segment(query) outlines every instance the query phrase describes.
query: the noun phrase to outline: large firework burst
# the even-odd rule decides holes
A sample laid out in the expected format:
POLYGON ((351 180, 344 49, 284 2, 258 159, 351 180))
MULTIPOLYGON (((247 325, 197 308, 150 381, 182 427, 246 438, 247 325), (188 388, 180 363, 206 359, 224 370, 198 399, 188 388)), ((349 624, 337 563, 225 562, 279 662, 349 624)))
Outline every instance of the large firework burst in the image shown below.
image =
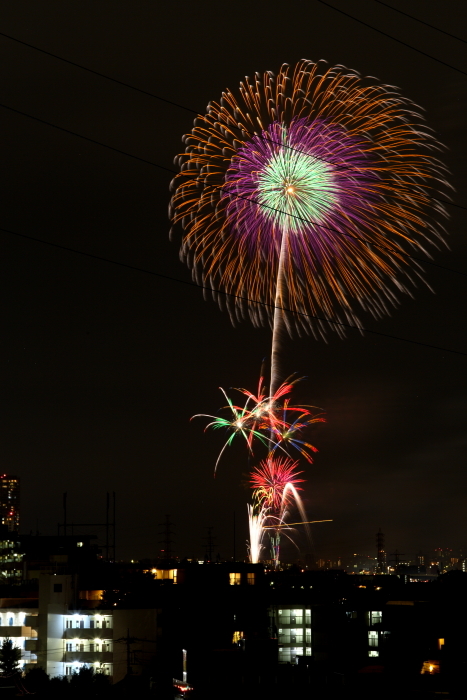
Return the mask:
POLYGON ((277 76, 269 72, 244 79, 237 95, 227 89, 219 102, 210 103, 206 114, 198 117, 191 133, 185 136, 186 151, 177 158, 182 171, 173 180, 172 220, 183 224, 182 258, 192 267, 196 280, 234 297, 213 293, 221 305, 226 304, 233 320, 249 315, 254 324, 274 323, 274 306, 291 310, 284 320, 288 329, 324 331, 324 324, 309 316, 337 320, 342 309, 346 320, 355 322, 355 310, 361 308, 380 316, 396 303, 397 292, 408 292, 407 281, 413 280, 415 264, 404 253, 418 251, 441 240, 440 228, 426 213, 445 214, 442 206, 433 196, 444 182, 444 168, 433 154, 438 145, 421 118, 419 108, 391 87, 340 66, 329 68, 303 59, 293 69, 284 63, 277 76))

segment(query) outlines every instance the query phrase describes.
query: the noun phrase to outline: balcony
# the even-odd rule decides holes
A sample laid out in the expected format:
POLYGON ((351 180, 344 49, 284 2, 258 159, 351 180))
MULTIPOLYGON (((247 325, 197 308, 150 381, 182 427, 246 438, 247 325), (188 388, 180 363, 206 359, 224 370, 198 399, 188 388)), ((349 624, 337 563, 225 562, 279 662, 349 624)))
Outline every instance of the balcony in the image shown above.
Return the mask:
POLYGON ((37 629, 39 624, 39 620, 38 615, 26 615, 25 620, 25 625, 30 627, 34 629, 37 629))
POLYGON ((68 640, 79 639, 89 640, 98 639, 113 639, 113 628, 69 628, 64 630, 63 639, 70 639, 68 640))
POLYGON ((96 652, 84 651, 82 652, 65 652, 63 656, 63 662, 68 663, 76 662, 89 664, 97 662, 100 663, 113 663, 113 651, 101 652, 96 652))
POLYGON ((36 637, 37 633, 32 630, 30 626, 0 626, 0 637, 7 637, 11 638, 24 637, 36 637))

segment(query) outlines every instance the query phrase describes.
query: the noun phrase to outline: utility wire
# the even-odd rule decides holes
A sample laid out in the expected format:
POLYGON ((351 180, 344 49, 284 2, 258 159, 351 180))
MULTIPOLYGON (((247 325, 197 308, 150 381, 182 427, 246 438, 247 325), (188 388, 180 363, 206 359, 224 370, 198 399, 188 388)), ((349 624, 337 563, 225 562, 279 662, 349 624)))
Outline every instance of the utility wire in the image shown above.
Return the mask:
POLYGON ((298 215, 289 213, 263 203, 251 198, 235 193, 234 197, 246 200, 259 206, 288 216, 295 219, 311 224, 319 228, 360 241, 371 247, 375 247, 381 250, 408 257, 418 262, 430 264, 441 269, 467 277, 467 273, 462 271, 457 270, 446 267, 425 258, 419 258, 408 253, 406 251, 394 249, 367 240, 347 232, 341 232, 336 229, 328 227, 324 225, 313 222, 298 215))
POLYGON ((323 0, 315 0, 318 2, 353 20, 394 41, 406 47, 411 49, 428 58, 467 76, 467 72, 462 70, 435 57, 383 31, 334 6, 323 0))
POLYGON ((150 97, 152 97, 171 105, 185 110, 194 114, 199 115, 199 112, 183 105, 142 89, 113 77, 67 59, 63 57, 16 38, 0 31, 0 36, 1 36, 22 45, 59 60, 63 62, 86 71, 97 76, 101 77, 150 97))
POLYGON ((454 39, 462 42, 467 44, 467 41, 440 28, 430 24, 418 18, 390 5, 382 0, 373 0, 376 2, 390 9, 403 15, 428 27, 444 34, 454 39))
MULTIPOLYGON (((47 51, 36 46, 20 40, 10 35, 0 32, 0 36, 6 38, 51 57, 115 83, 131 89, 150 97, 171 105, 185 110, 200 117, 201 112, 193 109, 181 104, 167 99, 159 95, 136 87, 128 83, 119 80, 62 57, 56 54, 47 51)), ((467 207, 454 203, 452 201, 429 196, 429 198, 460 209, 467 209, 467 207)), ((316 159, 330 164, 338 168, 346 168, 353 169, 352 166, 338 165, 331 161, 326 159, 321 156, 315 156, 316 159)), ((244 131, 251 136, 255 135, 254 133, 236 126, 230 125, 230 127, 240 131, 244 131)), ((287 149, 301 153, 303 152, 293 146, 286 146, 287 149)), ((267 141, 283 146, 285 145, 268 138, 267 141)), ((7 108, 5 105, 1 105, 7 108)))
POLYGON ((115 147, 108 145, 96 140, 60 126, 24 112, 13 108, 7 105, 0 103, 0 107, 22 116, 24 116, 46 125, 87 141, 101 146, 110 150, 153 166, 171 173, 178 172, 170 168, 160 165, 148 160, 124 151, 115 147))
MULTIPOLYGON (((129 157, 171 173, 179 174, 179 171, 175 170, 140 157, 101 142, 47 121, 11 107, 0 103, 0 106, 8 110, 69 134, 129 157)), ((349 237, 360 241, 367 245, 373 246, 392 253, 400 254, 426 264, 463 276, 467 276, 467 273, 440 265, 426 258, 418 258, 402 250, 398 251, 372 242, 349 233, 339 231, 335 229, 319 224, 312 222, 297 215, 293 214, 291 216, 307 223, 313 223, 316 227, 325 229, 335 233, 349 237)), ((261 204, 255 200, 236 194, 236 197, 241 198, 282 214, 288 213, 267 205, 261 204)))
POLYGON ((458 355, 467 356, 467 352, 442 347, 377 331, 367 329, 362 326, 346 323, 302 312, 265 302, 251 299, 247 297, 238 295, 204 285, 191 281, 185 280, 144 268, 117 261, 90 253, 59 244, 54 243, 8 229, 0 227, 0 231, 26 239, 44 244, 55 248, 74 253, 97 260, 105 262, 128 269, 189 286, 201 288, 208 291, 213 292, 263 306, 273 309, 277 308, 292 314, 310 318, 337 326, 354 330, 358 330, 362 333, 368 333, 404 342, 458 355))

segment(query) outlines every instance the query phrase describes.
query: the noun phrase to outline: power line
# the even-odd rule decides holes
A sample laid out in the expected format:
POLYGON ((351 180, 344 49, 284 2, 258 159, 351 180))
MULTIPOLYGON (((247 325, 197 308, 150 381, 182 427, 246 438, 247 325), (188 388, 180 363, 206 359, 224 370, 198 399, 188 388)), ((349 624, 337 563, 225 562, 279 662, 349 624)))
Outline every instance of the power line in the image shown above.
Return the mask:
POLYGON ((91 143, 96 144, 115 152, 127 156, 171 173, 177 172, 177 171, 124 151, 115 147, 103 143, 91 138, 52 123, 35 116, 29 114, 0 103, 0 107, 29 118, 38 122, 59 130, 82 139, 91 143))
MULTIPOLYGON (((121 81, 110 76, 89 68, 58 55, 26 42, 20 40, 0 31, 0 35, 15 42, 73 66, 81 69, 93 74, 151 97, 171 105, 185 110, 200 117, 201 112, 188 107, 179 103, 174 102, 154 93, 138 88, 128 83, 121 81)), ((239 131, 243 131, 239 126, 230 125, 230 127, 239 131)), ((319 156, 315 156, 319 160, 334 164, 319 156)), ((285 146, 290 150, 302 152, 291 146, 285 146)), ((282 146, 285 144, 268 139, 272 143, 277 143, 282 146)), ((253 137, 254 134, 245 129, 246 133, 253 137)), ((339 166, 348 168, 350 166, 339 166)))
POLYGON ((17 43, 59 60, 63 62, 88 72, 95 75, 106 79, 120 85, 131 89, 147 96, 149 96, 171 105, 185 110, 198 115, 199 112, 183 105, 160 96, 110 76, 67 59, 63 57, 16 38, 0 31, 0 35, 17 43))
POLYGON ((56 248, 115 265, 185 285, 204 289, 208 291, 213 292, 263 306, 273 309, 277 308, 292 314, 301 316, 332 324, 337 326, 384 337, 441 351, 464 356, 467 356, 467 352, 442 347, 377 331, 367 329, 362 326, 354 325, 290 309, 286 307, 277 307, 273 304, 266 302, 251 299, 247 297, 238 295, 204 285, 191 281, 185 280, 151 270, 124 263, 69 247, 47 241, 0 227, 0 231, 50 246, 56 248))
MULTIPOLYGON (((171 105, 185 110, 200 117, 201 112, 165 98, 152 92, 146 91, 107 75, 94 70, 53 53, 26 42, 20 40, 10 35, 0 32, 0 36, 11 40, 32 49, 100 77, 133 90, 150 97, 171 105)), ((429 198, 460 209, 467 209, 467 207, 457 204, 447 200, 429 196, 429 198)), ((330 164, 335 167, 353 169, 352 166, 339 165, 320 156, 315 156, 316 159, 330 164)), ((251 136, 255 135, 254 133, 231 124, 230 127, 239 131, 244 131, 251 136)), ((303 153, 299 149, 286 145, 287 149, 303 153)), ((267 141, 283 146, 285 145, 268 138, 267 141)), ((7 109, 14 109, 1 104, 7 109)), ((18 112, 27 116, 33 117, 25 113, 18 112)), ((55 126, 47 122, 43 122, 51 126, 55 126)))
POLYGON ((357 22, 388 38, 389 38, 398 43, 419 53, 424 56, 456 71, 467 76, 467 72, 466 72, 431 55, 379 29, 334 6, 323 0, 316 0, 316 1, 357 22))
POLYGON ((467 44, 467 41, 440 28, 430 24, 418 18, 390 5, 382 0, 373 0, 376 2, 390 9, 403 15, 428 27, 444 34, 454 39, 462 42, 467 44))
MULTIPOLYGON (((0 103, 0 107, 21 115, 48 126, 77 137, 115 152, 153 166, 157 168, 171 173, 178 174, 178 171, 140 157, 101 142, 50 122, 0 103)), ((327 226, 313 222, 297 215, 291 214, 290 216, 307 223, 311 223, 317 227, 361 241, 366 245, 377 247, 392 253, 395 252, 423 263, 431 265, 462 276, 467 276, 467 273, 457 270, 445 267, 425 258, 418 258, 402 250, 396 251, 392 249, 361 238, 353 234, 342 232, 327 226)), ((261 206, 282 214, 288 213, 265 204, 261 204, 261 206)), ((237 194, 235 196, 260 205, 256 200, 237 194)))
POLYGON ((320 224, 313 222, 298 215, 289 213, 263 203, 251 198, 235 193, 235 198, 240 198, 258 205, 262 207, 291 217, 306 223, 310 223, 319 228, 360 241, 371 247, 375 247, 388 252, 403 255, 419 262, 430 264, 441 269, 467 277, 467 273, 457 270, 445 267, 425 258, 419 258, 410 254, 402 250, 397 250, 372 242, 350 233, 346 232, 341 232, 336 229, 320 224))

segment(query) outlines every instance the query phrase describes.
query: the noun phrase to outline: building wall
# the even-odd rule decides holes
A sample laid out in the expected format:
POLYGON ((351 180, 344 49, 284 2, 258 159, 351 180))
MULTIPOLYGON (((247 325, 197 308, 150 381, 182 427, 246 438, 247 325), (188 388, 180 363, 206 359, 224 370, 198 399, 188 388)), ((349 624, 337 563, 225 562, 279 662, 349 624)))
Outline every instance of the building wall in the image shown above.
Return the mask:
POLYGON ((21 651, 21 656, 20 665, 21 669, 25 669, 31 664, 35 664, 37 660, 36 652, 37 636, 37 631, 36 627, 37 619, 37 610, 32 610, 25 607, 19 609, 10 605, 8 599, 0 599, 0 645, 2 645, 6 638, 11 639, 15 647, 19 647, 21 651))
POLYGON ((20 583, 23 575, 23 553, 21 552, 16 533, 10 532, 6 525, 0 525, 0 584, 20 583))
POLYGON ((296 606, 286 605, 274 607, 271 612, 273 617, 278 639, 278 659, 279 663, 288 663, 297 664, 300 657, 306 656, 311 657, 312 651, 311 609, 303 606, 296 606))
POLYGON ((113 675, 113 616, 111 611, 80 610, 77 606, 77 577, 69 575, 50 575, 42 574, 39 583, 39 617, 38 662, 51 677, 71 675, 83 666, 92 666, 96 672, 101 672, 109 675, 113 675))
POLYGON ((132 671, 137 673, 149 665, 156 655, 158 631, 158 615, 156 609, 133 609, 129 610, 114 610, 114 640, 122 640, 114 643, 113 664, 113 683, 123 679, 127 671, 127 644, 125 640, 127 636, 135 640, 130 646, 130 660, 132 671))
POLYGON ((7 526, 9 531, 18 532, 20 519, 20 481, 19 477, 5 474, 0 474, 0 524, 7 526))

